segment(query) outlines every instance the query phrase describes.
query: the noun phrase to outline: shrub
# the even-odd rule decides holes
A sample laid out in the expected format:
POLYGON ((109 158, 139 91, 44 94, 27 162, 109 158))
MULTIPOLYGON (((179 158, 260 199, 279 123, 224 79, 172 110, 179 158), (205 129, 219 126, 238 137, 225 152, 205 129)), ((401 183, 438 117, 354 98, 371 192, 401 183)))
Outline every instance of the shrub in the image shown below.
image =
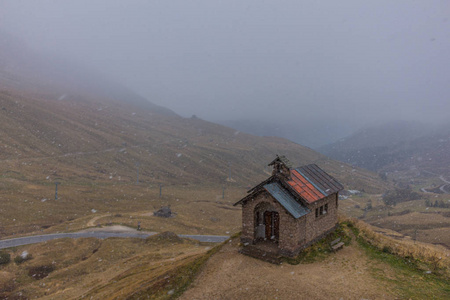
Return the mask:
POLYGON ((41 266, 31 267, 28 272, 28 275, 33 278, 37 280, 47 277, 53 270, 54 272, 54 267, 51 265, 45 265, 41 266))
POLYGON ((369 200, 366 206, 365 210, 368 211, 372 209, 374 207, 372 206, 372 202, 373 201, 369 200))
POLYGON ((25 256, 19 255, 14 258, 14 262, 17 264, 20 264, 28 260, 32 259, 32 255, 30 254, 29 254, 25 256))
POLYGON ((398 203, 412 200, 416 200, 420 198, 420 195, 412 190, 410 186, 405 186, 407 187, 400 188, 396 188, 393 190, 389 190, 383 194, 382 198, 384 203, 387 205, 391 205, 394 206, 398 203))
POLYGON ((392 250, 389 246, 385 245, 384 247, 383 245, 382 251, 385 253, 391 253, 392 251, 392 250))
POLYGON ((11 258, 10 254, 2 251, 0 251, 0 265, 4 264, 8 264, 11 260, 11 258))

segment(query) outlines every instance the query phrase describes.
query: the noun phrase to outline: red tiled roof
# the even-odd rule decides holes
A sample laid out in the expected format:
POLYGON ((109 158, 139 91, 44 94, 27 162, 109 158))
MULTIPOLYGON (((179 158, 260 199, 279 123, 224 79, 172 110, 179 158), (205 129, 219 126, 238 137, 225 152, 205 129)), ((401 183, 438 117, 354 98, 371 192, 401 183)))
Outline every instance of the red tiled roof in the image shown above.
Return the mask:
POLYGON ((291 179, 287 181, 287 182, 299 196, 306 200, 307 202, 312 203, 339 191, 343 189, 343 186, 332 177, 321 169, 316 164, 312 164, 291 170, 291 179))
POLYGON ((326 197, 296 170, 294 168, 291 172, 291 180, 286 182, 293 188, 296 193, 308 202, 311 203, 320 199, 326 197))

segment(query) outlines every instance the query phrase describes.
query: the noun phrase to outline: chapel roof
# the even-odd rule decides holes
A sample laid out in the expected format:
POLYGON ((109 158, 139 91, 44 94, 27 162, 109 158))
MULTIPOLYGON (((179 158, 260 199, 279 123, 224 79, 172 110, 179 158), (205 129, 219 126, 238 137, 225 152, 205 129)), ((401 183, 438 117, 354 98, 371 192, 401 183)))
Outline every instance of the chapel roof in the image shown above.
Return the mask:
POLYGON ((324 198, 343 189, 343 186, 335 179, 315 164, 311 164, 300 167, 291 170, 291 177, 286 182, 297 194, 309 203, 311 203, 324 198))
POLYGON ((267 192, 281 204, 294 218, 298 218, 310 212, 306 204, 311 204, 343 189, 343 186, 338 181, 315 164, 311 164, 295 168, 290 167, 290 162, 283 156, 277 156, 277 158, 269 164, 281 163, 288 167, 291 175, 288 177, 277 176, 273 175, 250 190, 248 195, 233 205, 243 204, 254 197, 258 193, 263 191, 267 192))

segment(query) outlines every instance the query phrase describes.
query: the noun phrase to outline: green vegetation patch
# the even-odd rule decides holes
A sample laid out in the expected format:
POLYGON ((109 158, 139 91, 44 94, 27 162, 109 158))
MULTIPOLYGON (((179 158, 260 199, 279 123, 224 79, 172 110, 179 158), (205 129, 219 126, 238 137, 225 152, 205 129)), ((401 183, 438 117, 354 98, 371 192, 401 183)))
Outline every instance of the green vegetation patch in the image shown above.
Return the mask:
POLYGON ((414 192, 410 186, 405 186, 407 187, 400 188, 398 187, 392 190, 389 190, 384 193, 382 197, 383 201, 386 205, 391 205, 395 206, 397 203, 402 202, 420 199, 420 194, 416 192, 414 192))
POLYGON ((161 233, 147 237, 145 241, 146 243, 151 244, 161 245, 162 244, 180 244, 184 243, 184 240, 174 233, 169 231, 166 231, 161 233))
POLYGON ((351 241, 350 231, 347 223, 340 223, 336 229, 336 230, 330 233, 321 239, 310 246, 301 251, 298 256, 292 258, 284 257, 283 260, 288 263, 293 265, 302 264, 313 263, 317 261, 320 261, 328 257, 334 251, 331 247, 331 243, 336 240, 340 238, 340 242, 344 242, 345 245, 349 245, 351 241))
POLYGON ((11 257, 9 253, 2 251, 0 251, 0 265, 7 264, 11 261, 11 257))
POLYGON ((450 299, 450 283, 449 278, 434 271, 425 271, 425 269, 434 270, 433 266, 409 257, 404 257, 391 253, 392 249, 385 245, 381 250, 370 244, 363 238, 359 234, 359 229, 353 226, 353 232, 359 245, 365 252, 372 261, 388 264, 393 270, 393 272, 372 266, 371 271, 376 278, 386 283, 386 287, 403 299, 450 299))
POLYGON ((28 254, 24 255, 17 255, 14 259, 14 261, 16 264, 20 264, 28 260, 31 260, 33 258, 31 254, 28 254))

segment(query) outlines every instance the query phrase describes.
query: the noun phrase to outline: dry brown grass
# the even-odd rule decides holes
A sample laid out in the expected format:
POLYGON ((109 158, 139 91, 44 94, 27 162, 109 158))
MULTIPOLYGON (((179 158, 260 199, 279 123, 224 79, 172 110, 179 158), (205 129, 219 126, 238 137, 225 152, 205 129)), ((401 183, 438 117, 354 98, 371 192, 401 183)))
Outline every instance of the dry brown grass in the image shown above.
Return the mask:
MULTIPOLYGON (((188 201, 194 209, 187 205, 177 207, 201 217, 208 212, 201 212, 195 201, 219 201, 223 183, 227 186, 227 200, 238 201, 245 193, 245 189, 266 178, 267 164, 278 153, 287 155, 295 165, 299 164, 316 163, 350 187, 371 190, 383 190, 383 184, 374 173, 351 167, 329 159, 310 149, 281 138, 253 136, 202 120, 160 115, 151 110, 98 99, 80 99, 76 101, 58 101, 53 97, 23 91, 3 90, 0 94, 0 105, 6 109, 1 111, 0 126, 3 130, 0 136, 0 143, 4 146, 0 155, 0 175, 0 233, 2 237, 42 231, 57 225, 58 230, 74 230, 78 219, 84 222, 94 209, 100 214, 135 213, 141 211, 148 212, 167 204, 175 205, 174 201, 188 201), (60 181, 58 202, 54 200, 54 181, 60 181), (136 163, 139 163, 139 183, 136 187, 136 163), (163 184, 163 198, 159 200, 159 184, 163 184), (230 165, 232 170, 232 181, 227 181, 230 165), (239 191, 238 196, 230 196, 235 191, 239 191)), ((210 232, 217 226, 210 226, 207 221, 191 224, 185 219, 185 229, 193 227, 193 232, 199 232, 204 228, 210 232)), ((230 218, 223 208, 217 206, 217 211, 226 219, 230 218)), ((225 225, 216 231, 228 231, 229 226, 225 225)))
POLYGON ((360 235, 358 235, 371 245, 382 251, 394 254, 405 258, 409 258, 426 264, 432 267, 433 271, 441 270, 446 276, 450 276, 450 251, 429 244, 407 240, 400 240, 389 237, 383 234, 377 233, 374 227, 366 223, 359 220, 346 218, 341 216, 342 220, 354 224, 355 227, 359 229, 360 235))
POLYGON ((240 208, 231 206, 245 194, 246 189, 238 186, 228 186, 225 191, 225 198, 222 200, 222 186, 218 185, 192 186, 165 186, 160 199, 158 186, 128 185, 109 185, 90 187, 77 185, 59 186, 59 200, 54 200, 54 186, 42 186, 31 193, 27 187, 22 187, 18 184, 12 184, 15 190, 8 195, 8 189, 0 190, 0 200, 3 204, 0 208, 0 234, 2 238, 30 234, 74 231, 93 226, 115 224, 120 224, 136 228, 139 221, 144 230, 160 232, 165 231, 190 234, 211 234, 226 235, 238 231, 240 227, 240 208), (151 212, 169 204, 176 214, 174 218, 165 219, 153 217, 151 212))
MULTIPOLYGON (((450 208, 425 207, 425 199, 404 202, 400 203, 393 207, 384 205, 380 195, 369 195, 365 194, 364 196, 353 196, 345 200, 340 201, 340 205, 339 210, 344 214, 350 217, 359 218, 365 222, 382 229, 377 231, 391 230, 397 232, 394 237, 397 239, 416 240, 424 243, 428 243, 441 246, 450 249, 450 218, 446 216, 450 213, 450 208), (364 211, 370 199, 372 203, 372 209, 368 211, 364 211)), ((433 199, 447 199, 445 195, 441 195, 438 197, 433 197, 433 199)), ((395 235, 391 233, 388 235, 395 235)))
POLYGON ((78 299, 83 296, 92 299, 122 299, 131 297, 137 293, 149 291, 157 291, 167 295, 168 291, 179 288, 175 281, 172 285, 173 271, 195 261, 204 255, 210 246, 195 242, 181 239, 173 234, 164 234, 151 237, 145 240, 137 239, 124 239, 112 238, 104 240, 92 239, 61 239, 39 244, 20 247, 8 250, 14 256, 19 254, 26 249, 34 258, 19 265, 12 262, 0 269, 0 283, 3 288, 0 292, 0 298, 9 298, 14 299, 20 296, 29 299, 36 297, 40 299, 78 299), (42 276, 30 276, 31 272, 35 272, 44 271, 48 273, 41 272, 42 276))

